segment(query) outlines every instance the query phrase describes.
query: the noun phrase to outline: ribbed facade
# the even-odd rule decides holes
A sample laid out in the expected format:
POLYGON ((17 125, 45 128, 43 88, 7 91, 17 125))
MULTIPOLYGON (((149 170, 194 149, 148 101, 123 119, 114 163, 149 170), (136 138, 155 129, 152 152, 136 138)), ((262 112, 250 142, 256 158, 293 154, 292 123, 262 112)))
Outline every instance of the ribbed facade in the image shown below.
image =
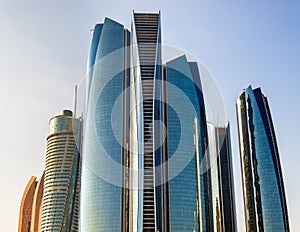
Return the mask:
POLYGON ((39 232, 41 227, 42 209, 42 205, 44 186, 44 173, 43 176, 39 179, 37 183, 33 201, 32 209, 31 224, 30 232, 39 232))
POLYGON ((162 108, 162 91, 161 82, 162 78, 161 47, 160 14, 140 13, 133 13, 132 18, 131 49, 131 103, 131 108, 134 109, 131 113, 131 123, 137 125, 130 128, 133 140, 138 141, 138 145, 132 145, 131 164, 133 169, 139 170, 139 175, 130 177, 138 183, 138 191, 134 190, 131 193, 132 227, 133 231, 163 231, 165 227, 165 221, 163 213, 163 200, 165 192, 164 187, 161 182, 164 177, 164 170, 155 167, 159 166, 163 161, 163 147, 159 148, 161 141, 161 132, 155 126, 155 120, 162 120, 163 115, 162 108))
POLYGON ((210 166, 211 174, 212 196, 213 218, 214 232, 232 232, 237 231, 236 224, 235 201, 234 186, 234 182, 232 166, 232 156, 231 151, 230 132, 230 128, 229 124, 223 127, 218 126, 208 123, 208 138, 209 144, 210 166))
POLYGON ((79 231, 79 201, 80 179, 80 155, 79 151, 80 139, 80 131, 81 121, 72 117, 72 112, 68 111, 63 111, 62 115, 58 115, 50 120, 50 132, 47 138, 47 147, 44 184, 43 205, 42 210, 41 231, 79 231))
POLYGON ((244 202, 246 226, 247 232, 253 231, 262 232, 278 232, 289 231, 288 215, 286 201, 284 186, 276 138, 271 116, 270 110, 267 99, 262 93, 260 88, 253 89, 250 85, 240 96, 237 102, 237 113, 241 163, 243 183, 244 202))
POLYGON ((88 70, 86 103, 84 115, 85 121, 84 125, 82 175, 81 208, 81 223, 80 227, 82 232, 109 232, 126 231, 128 227, 128 223, 126 223, 128 215, 128 192, 122 185, 126 186, 122 165, 126 163, 126 153, 125 149, 128 143, 126 130, 128 126, 122 120, 130 120, 125 116, 128 109, 124 107, 123 101, 127 104, 126 96, 122 94, 123 90, 129 85, 128 53, 126 48, 129 44, 130 36, 129 32, 120 24, 106 17, 103 24, 98 24, 94 27, 89 57, 88 70), (112 119, 112 112, 115 104, 118 98, 121 99, 114 119, 112 119))
POLYGON ((143 108, 142 106, 143 114, 143 123, 142 127, 143 131, 143 144, 144 148, 143 155, 143 204, 143 231, 155 231, 155 201, 154 178, 154 145, 153 134, 154 96, 155 62, 158 28, 158 15, 134 14, 134 23, 138 46, 138 50, 140 67, 142 86, 143 108))
POLYGON ((44 174, 37 182, 36 177, 31 177, 31 178, 28 183, 24 192, 20 208, 19 224, 18 231, 21 232, 40 232, 41 220, 42 200, 43 196, 44 176, 44 174))
POLYGON ((166 63, 166 74, 167 86, 166 90, 167 100, 167 131, 168 157, 169 161, 168 170, 168 175, 170 179, 168 183, 169 187, 169 217, 170 231, 174 232, 189 231, 212 231, 211 217, 212 213, 211 209, 210 188, 210 170, 208 169, 207 154, 207 134, 205 108, 198 67, 196 63, 188 62, 185 56, 181 56, 166 63), (197 141, 193 140, 196 135, 197 141))
POLYGON ((33 204, 34 196, 37 184, 36 177, 32 176, 29 181, 23 194, 20 209, 19 221, 18 232, 26 232, 30 231, 31 225, 32 208, 33 204))

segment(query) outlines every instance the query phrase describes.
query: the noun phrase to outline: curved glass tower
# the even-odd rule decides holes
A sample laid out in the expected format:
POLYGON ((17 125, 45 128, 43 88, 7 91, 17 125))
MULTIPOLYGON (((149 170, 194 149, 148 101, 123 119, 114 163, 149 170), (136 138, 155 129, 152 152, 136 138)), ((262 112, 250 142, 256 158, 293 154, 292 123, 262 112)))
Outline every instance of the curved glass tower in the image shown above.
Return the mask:
POLYGON ((169 188, 169 217, 170 231, 174 232, 189 231, 211 231, 212 225, 210 221, 211 217, 210 188, 210 171, 208 168, 207 145, 207 134, 205 108, 200 79, 197 63, 192 62, 188 62, 184 55, 166 63, 166 76, 167 86, 166 90, 167 100, 167 119, 168 167, 168 176, 171 179, 168 184, 169 188))
POLYGON ((50 132, 47 138, 47 146, 46 161, 44 179, 44 187, 42 208, 41 231, 45 232, 50 231, 79 231, 79 204, 80 176, 80 155, 79 147, 80 141, 81 121, 72 117, 72 112, 67 110, 63 110, 61 115, 53 117, 50 121, 50 132))
POLYGON ((243 187, 246 224, 247 231, 253 231, 278 232, 289 231, 288 215, 286 201, 284 186, 281 168, 278 148, 270 111, 267 99, 262 93, 260 88, 253 89, 250 85, 240 96, 237 102, 237 110, 241 165, 242 169, 243 187))
POLYGON ((123 127, 126 132, 126 126, 123 122, 123 105, 121 96, 121 103, 117 108, 118 112, 115 119, 112 124, 112 113, 115 104, 118 98, 127 85, 126 78, 130 77, 126 69, 127 56, 125 47, 129 44, 129 32, 120 24, 106 17, 104 23, 96 25, 94 29, 89 57, 87 87, 83 144, 81 207, 81 223, 80 227, 82 232, 112 232, 121 231, 123 214, 122 213, 123 206, 122 199, 122 185, 123 181, 122 168, 123 160, 122 156, 123 152, 122 142, 123 138, 123 127))

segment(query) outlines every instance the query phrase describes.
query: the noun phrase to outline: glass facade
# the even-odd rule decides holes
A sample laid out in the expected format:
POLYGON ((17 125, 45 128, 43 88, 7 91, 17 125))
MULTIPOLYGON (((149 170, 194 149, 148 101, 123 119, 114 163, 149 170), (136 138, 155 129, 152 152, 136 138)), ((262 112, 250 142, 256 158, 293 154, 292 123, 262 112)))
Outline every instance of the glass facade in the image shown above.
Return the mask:
POLYGON ((132 18, 131 49, 131 60, 132 64, 131 71, 131 100, 130 102, 132 111, 130 116, 131 122, 131 144, 130 148, 131 152, 130 160, 132 169, 137 170, 137 174, 133 174, 130 178, 131 182, 138 183, 137 186, 131 185, 131 217, 130 222, 133 231, 145 232, 149 231, 165 231, 165 218, 163 203, 163 199, 165 195, 165 184, 161 184, 164 177, 164 169, 160 166, 163 161, 163 152, 161 132, 155 125, 155 121, 161 121, 163 116, 162 91, 162 87, 161 83, 162 77, 161 50, 161 42, 160 13, 137 13, 133 12, 132 18))
POLYGON ((170 231, 174 232, 189 231, 211 231, 212 225, 210 222, 211 214, 210 196, 209 187, 210 172, 207 167, 207 134, 205 110, 203 97, 200 82, 200 78, 197 64, 188 62, 185 56, 182 56, 166 63, 166 77, 167 85, 166 89, 167 103, 167 127, 168 161, 168 175, 170 179, 168 183, 169 193, 169 217, 170 231), (196 132, 197 141, 193 141, 196 132), (199 154, 199 159, 195 156, 199 154), (201 170, 196 170, 198 166, 201 170))
POLYGON ((98 24, 94 27, 88 64, 87 87, 84 118, 81 205, 81 232, 103 231, 107 232, 125 231, 137 232, 174 231, 211 231, 213 227, 210 185, 210 174, 207 151, 208 143, 205 109, 198 67, 196 63, 187 61, 185 55, 167 63, 164 70, 162 64, 160 13, 132 13, 131 34, 121 24, 106 18, 103 24, 98 24), (191 108, 183 107, 182 99, 177 94, 176 90, 180 90, 191 108), (116 102, 120 102, 118 114, 114 113, 116 102), (130 50, 126 48, 130 44, 130 50))
POLYGON ((122 93, 124 86, 126 86, 126 78, 130 75, 125 67, 127 60, 126 47, 129 42, 129 32, 120 24, 110 19, 106 18, 103 24, 97 24, 94 29, 90 52, 88 67, 87 92, 86 100, 83 145, 82 180, 81 203, 81 231, 96 232, 104 231, 109 232, 121 231, 123 213, 122 192, 123 174, 122 176, 123 150, 122 144, 123 138, 123 103, 121 99, 119 114, 115 114, 116 118, 112 121, 112 113, 115 103, 122 93))
POLYGON ((260 88, 254 89, 250 86, 241 94, 237 102, 237 110, 239 133, 240 149, 243 184, 245 211, 247 231, 261 231, 274 232, 289 231, 289 226, 284 186, 277 144, 273 124, 267 99, 262 93, 260 88))
POLYGON ((234 194, 234 185, 232 169, 231 147, 230 142, 230 129, 229 125, 225 127, 219 127, 212 124, 208 122, 208 134, 209 148, 210 164, 211 174, 212 196, 213 218, 214 232, 227 232, 236 231, 235 195, 234 194))

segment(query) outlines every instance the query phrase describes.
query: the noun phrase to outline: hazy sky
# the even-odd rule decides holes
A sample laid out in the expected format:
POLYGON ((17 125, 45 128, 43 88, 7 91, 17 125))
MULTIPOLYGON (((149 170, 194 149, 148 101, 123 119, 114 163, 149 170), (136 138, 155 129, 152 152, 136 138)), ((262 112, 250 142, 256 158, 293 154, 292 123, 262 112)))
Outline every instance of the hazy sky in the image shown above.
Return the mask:
POLYGON ((203 61, 214 77, 222 92, 227 112, 227 117, 232 126, 232 144, 239 231, 245 231, 244 225, 239 157, 236 128, 235 102, 242 90, 250 84, 254 87, 260 86, 269 100, 278 140, 287 197, 291 231, 300 231, 299 213, 300 209, 300 187, 296 177, 300 177, 300 153, 298 147, 300 128, 298 118, 300 114, 299 94, 300 78, 300 1, 268 1, 219 1, 139 0, 105 1, 53 0, 49 1, 27 0, 0 0, 0 99, 2 111, 0 117, 1 124, 0 145, 1 160, 0 165, 1 190, 0 231, 17 231, 20 202, 25 186, 32 175, 40 177, 43 171, 45 159, 45 148, 49 119, 60 112, 62 108, 72 108, 73 100, 73 87, 81 81, 85 74, 87 59, 91 36, 90 30, 96 22, 102 22, 106 16, 116 20, 129 28, 131 11, 161 11, 163 40, 164 44, 174 46, 187 51, 203 61))

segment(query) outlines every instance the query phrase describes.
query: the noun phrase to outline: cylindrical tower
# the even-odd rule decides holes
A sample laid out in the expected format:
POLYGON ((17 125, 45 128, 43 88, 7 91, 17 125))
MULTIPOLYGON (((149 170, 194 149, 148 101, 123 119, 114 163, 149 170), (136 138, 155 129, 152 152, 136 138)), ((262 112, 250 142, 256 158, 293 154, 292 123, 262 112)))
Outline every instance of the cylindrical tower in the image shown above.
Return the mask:
POLYGON ((56 116, 50 119, 50 132, 47 138, 47 146, 45 172, 43 203, 42 212, 41 231, 78 231, 79 215, 80 164, 80 152, 79 148, 80 140, 80 132, 81 124, 80 120, 72 117, 72 112, 68 110, 63 110, 61 115, 56 116))

